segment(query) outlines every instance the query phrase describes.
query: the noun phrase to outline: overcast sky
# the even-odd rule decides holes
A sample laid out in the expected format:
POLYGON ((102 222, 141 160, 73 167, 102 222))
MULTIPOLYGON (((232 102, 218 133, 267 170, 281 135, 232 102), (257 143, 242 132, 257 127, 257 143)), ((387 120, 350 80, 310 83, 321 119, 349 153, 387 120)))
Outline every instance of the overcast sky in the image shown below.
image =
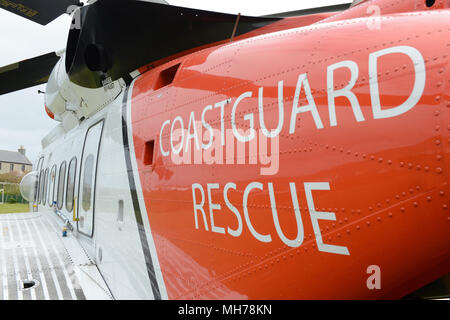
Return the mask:
MULTIPOLYGON (((34 162, 41 148, 41 139, 58 124, 47 116, 44 109, 44 95, 36 93, 40 90, 45 91, 45 85, 39 86, 0 96, 0 149, 15 151, 22 145, 26 148, 26 152, 30 161, 34 162)), ((46 26, 42 26, 0 9, 0 67, 43 54, 60 50, 65 48, 70 19, 67 15, 62 16, 46 26)), ((169 0, 169 4, 214 11, 256 16, 302 9, 351 2, 348 0, 262 0, 256 1, 230 0, 224 1, 202 0, 169 0)))

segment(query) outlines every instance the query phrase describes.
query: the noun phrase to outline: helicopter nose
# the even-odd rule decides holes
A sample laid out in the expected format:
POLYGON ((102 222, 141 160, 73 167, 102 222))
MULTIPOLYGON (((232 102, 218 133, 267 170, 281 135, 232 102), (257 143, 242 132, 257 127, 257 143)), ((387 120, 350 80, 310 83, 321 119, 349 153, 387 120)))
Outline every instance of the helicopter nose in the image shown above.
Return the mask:
POLYGON ((34 199, 36 192, 36 188, 38 180, 38 172, 36 171, 32 171, 25 175, 22 179, 20 183, 20 191, 23 198, 30 202, 32 202, 34 199))

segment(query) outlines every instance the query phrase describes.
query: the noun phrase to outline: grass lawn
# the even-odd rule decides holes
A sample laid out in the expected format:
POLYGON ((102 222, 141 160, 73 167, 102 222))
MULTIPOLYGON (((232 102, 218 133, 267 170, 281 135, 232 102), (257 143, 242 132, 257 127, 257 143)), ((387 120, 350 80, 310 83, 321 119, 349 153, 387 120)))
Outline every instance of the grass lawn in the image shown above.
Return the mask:
POLYGON ((19 204, 0 204, 0 214, 7 213, 18 213, 29 212, 29 205, 27 204, 23 204, 17 203, 19 204))

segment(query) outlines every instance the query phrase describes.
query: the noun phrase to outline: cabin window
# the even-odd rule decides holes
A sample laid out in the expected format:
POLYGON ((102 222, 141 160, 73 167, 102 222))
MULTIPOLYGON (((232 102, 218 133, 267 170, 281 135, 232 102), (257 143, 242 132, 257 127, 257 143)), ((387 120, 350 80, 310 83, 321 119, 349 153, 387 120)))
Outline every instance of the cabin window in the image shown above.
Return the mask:
POLYGON ((181 64, 179 63, 160 72, 160 73, 155 85, 154 90, 157 90, 166 86, 170 85, 173 81, 178 70, 181 64))
POLYGON ((74 204, 75 179, 76 171, 77 160, 75 157, 70 161, 69 165, 67 181, 66 198, 66 207, 67 211, 71 212, 73 210, 74 204))
POLYGON ((64 185, 66 169, 66 163, 65 161, 61 164, 59 172, 58 185, 57 203, 57 207, 60 211, 62 209, 63 205, 64 185))
POLYGON ((10 172, 13 172, 14 170, 14 164, 10 164, 10 172))
POLYGON ((39 175, 38 190, 38 203, 41 204, 42 197, 43 181, 43 170, 41 170, 39 175))
MULTIPOLYGON (((39 176, 38 183, 36 187, 36 191, 34 197, 34 202, 38 203, 39 201, 39 195, 41 179, 40 180, 41 176, 39 176)), ((40 172, 42 165, 44 157, 40 157, 37 163, 36 170, 38 172, 40 172)))
POLYGON ((94 180, 93 178, 94 166, 94 156, 91 154, 89 154, 86 159, 85 162, 85 166, 83 180, 82 204, 82 206, 84 211, 88 211, 90 209, 91 201, 92 188, 92 184, 94 180))
POLYGON ((49 169, 47 168, 45 171, 44 177, 44 181, 43 186, 44 184, 43 190, 43 194, 42 201, 43 205, 46 205, 47 194, 48 180, 48 173, 49 169))
POLYGON ((48 198, 48 202, 50 207, 52 207, 55 200, 54 198, 55 190, 55 186, 56 170, 56 166, 55 164, 52 168, 49 179, 50 179, 49 183, 48 198))

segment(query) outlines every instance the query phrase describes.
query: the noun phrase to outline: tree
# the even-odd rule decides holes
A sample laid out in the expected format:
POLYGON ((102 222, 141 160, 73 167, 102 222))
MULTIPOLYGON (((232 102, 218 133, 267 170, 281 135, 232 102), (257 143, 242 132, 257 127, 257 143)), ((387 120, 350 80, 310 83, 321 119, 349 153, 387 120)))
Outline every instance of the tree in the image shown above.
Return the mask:
POLYGON ((9 202, 14 200, 14 202, 18 201, 23 202, 22 197, 20 191, 19 184, 25 174, 20 172, 12 172, 8 173, 0 174, 0 189, 3 189, 4 197, 5 201, 9 202))
POLYGON ((16 171, 8 173, 0 174, 0 184, 1 182, 16 183, 20 183, 21 180, 25 174, 26 173, 16 172, 14 172, 16 171))

